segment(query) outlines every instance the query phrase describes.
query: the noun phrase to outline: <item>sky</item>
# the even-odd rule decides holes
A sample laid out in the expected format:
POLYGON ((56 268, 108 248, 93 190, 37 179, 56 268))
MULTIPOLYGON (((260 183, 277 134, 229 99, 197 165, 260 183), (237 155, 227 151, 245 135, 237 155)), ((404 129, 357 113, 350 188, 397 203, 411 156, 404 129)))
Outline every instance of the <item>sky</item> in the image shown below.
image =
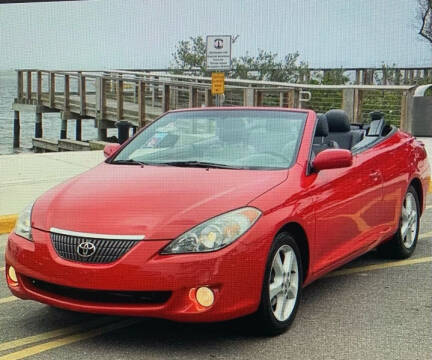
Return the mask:
POLYGON ((0 4, 0 69, 31 68, 85 70, 97 70, 119 68, 165 68, 169 66, 177 43, 192 36, 217 34, 240 35, 232 48, 233 56, 254 55, 261 49, 279 54, 280 58, 289 53, 300 52, 300 58, 312 67, 371 67, 396 64, 401 67, 432 66, 432 45, 418 36, 417 0, 88 0, 55 3, 13 4, 0 4))

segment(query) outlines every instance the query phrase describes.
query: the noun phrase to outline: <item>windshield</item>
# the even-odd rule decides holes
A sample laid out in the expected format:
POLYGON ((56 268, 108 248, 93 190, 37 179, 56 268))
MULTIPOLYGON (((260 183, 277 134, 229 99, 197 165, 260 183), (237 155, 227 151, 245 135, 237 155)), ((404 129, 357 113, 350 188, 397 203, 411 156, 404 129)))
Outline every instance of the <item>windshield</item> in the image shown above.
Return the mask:
POLYGON ((136 164, 145 164, 183 166, 195 166, 249 169, 274 169, 290 167, 295 160, 302 135, 307 113, 299 112, 256 110, 201 110, 169 113, 153 123, 129 143, 115 158, 111 163, 136 164))

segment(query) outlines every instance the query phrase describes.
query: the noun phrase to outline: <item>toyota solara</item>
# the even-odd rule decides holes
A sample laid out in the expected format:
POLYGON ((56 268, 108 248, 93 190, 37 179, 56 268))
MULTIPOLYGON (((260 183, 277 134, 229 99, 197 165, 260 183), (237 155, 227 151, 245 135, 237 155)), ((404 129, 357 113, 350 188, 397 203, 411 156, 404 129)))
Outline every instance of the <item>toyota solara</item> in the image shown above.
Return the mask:
POLYGON ((418 238, 420 217, 424 209, 430 170, 423 144, 408 134, 387 123, 380 113, 373 113, 369 124, 351 124, 344 110, 331 110, 321 116, 310 110, 273 108, 221 108, 182 109, 166 113, 122 145, 110 144, 105 148, 106 162, 51 189, 23 210, 8 240, 6 251, 6 278, 11 292, 19 298, 35 300, 55 307, 84 312, 167 318, 177 321, 200 322, 220 321, 250 315, 260 324, 258 328, 270 334, 280 333, 289 327, 295 316, 303 288, 328 272, 375 248, 383 257, 406 258, 412 255, 418 238))

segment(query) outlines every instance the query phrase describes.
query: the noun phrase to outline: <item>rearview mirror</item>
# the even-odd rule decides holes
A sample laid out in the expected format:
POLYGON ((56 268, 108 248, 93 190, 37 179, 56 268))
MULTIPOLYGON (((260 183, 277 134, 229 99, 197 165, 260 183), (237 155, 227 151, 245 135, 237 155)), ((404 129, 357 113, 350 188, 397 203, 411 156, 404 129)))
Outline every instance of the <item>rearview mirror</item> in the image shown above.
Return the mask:
POLYGON ((111 144, 107 144, 104 148, 104 156, 107 158, 111 156, 114 153, 120 148, 120 144, 116 143, 109 143, 111 144))
POLYGON ((352 165, 352 155, 351 151, 343 149, 328 149, 322 151, 318 153, 312 163, 312 166, 315 171, 320 171, 320 170, 341 168, 348 167, 352 165))

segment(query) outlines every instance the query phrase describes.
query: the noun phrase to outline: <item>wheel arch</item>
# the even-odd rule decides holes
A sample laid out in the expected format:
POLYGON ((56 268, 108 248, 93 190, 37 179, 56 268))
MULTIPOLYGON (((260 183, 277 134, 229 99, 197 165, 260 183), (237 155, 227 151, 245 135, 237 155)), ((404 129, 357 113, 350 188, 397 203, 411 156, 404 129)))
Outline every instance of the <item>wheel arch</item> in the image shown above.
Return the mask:
POLYGON ((420 215, 422 214, 423 210, 423 200, 424 202, 423 195, 424 195, 423 192, 422 184, 419 178, 416 177, 412 179, 410 183, 410 187, 412 185, 416 192, 418 197, 420 210, 420 215))
POLYGON ((282 226, 282 227, 277 234, 282 232, 286 232, 293 236, 299 248, 301 253, 303 274, 303 281, 306 279, 309 273, 309 264, 310 260, 309 245, 307 236, 305 231, 299 223, 295 222, 289 222, 282 226))

